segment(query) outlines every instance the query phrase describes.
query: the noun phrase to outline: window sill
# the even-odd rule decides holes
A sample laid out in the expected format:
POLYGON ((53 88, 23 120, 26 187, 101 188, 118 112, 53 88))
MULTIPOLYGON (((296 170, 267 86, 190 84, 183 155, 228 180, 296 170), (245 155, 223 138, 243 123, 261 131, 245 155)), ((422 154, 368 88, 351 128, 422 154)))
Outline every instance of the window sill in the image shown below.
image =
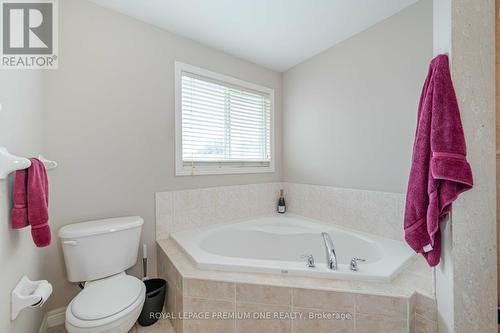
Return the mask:
POLYGON ((250 174, 267 173, 271 173, 275 172, 274 166, 258 167, 233 167, 224 166, 220 167, 197 167, 193 168, 189 167, 184 167, 176 168, 176 176, 186 176, 209 175, 214 175, 237 174, 250 174))

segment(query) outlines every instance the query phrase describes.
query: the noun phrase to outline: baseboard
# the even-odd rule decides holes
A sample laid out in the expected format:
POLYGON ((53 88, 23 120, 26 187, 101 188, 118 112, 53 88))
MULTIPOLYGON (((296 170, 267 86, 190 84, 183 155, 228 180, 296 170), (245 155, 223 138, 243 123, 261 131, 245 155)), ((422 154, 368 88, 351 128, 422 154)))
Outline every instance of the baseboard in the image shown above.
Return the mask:
POLYGON ((48 312, 46 316, 47 318, 47 327, 51 327, 58 326, 64 324, 65 320, 65 312, 66 308, 64 307, 60 307, 62 308, 57 308, 52 310, 48 312))
POLYGON ((47 318, 47 314, 44 314, 40 327, 38 333, 46 333, 48 328, 47 318))

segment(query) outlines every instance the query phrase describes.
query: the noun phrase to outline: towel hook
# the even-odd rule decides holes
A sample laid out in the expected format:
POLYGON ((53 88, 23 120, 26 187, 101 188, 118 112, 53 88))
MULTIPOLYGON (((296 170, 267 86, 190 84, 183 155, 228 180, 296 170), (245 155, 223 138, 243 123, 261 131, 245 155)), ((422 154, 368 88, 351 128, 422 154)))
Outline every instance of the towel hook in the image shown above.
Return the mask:
POLYGON ((46 159, 43 155, 39 154, 38 158, 44 165, 46 169, 46 170, 50 170, 56 168, 58 165, 59 164, 55 161, 50 160, 46 159))
POLYGON ((26 158, 17 156, 10 153, 8 151, 5 147, 0 147, 0 179, 5 179, 12 172, 23 169, 29 168, 31 165, 31 161, 26 158))

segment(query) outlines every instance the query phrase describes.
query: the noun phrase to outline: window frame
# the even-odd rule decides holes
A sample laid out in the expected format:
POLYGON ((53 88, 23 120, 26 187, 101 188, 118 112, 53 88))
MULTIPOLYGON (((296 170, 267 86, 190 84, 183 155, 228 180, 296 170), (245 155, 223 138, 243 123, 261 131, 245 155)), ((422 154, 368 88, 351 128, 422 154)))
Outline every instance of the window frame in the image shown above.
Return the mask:
MULTIPOLYGON (((180 62, 175 60, 175 94, 174 98, 175 102, 175 176, 207 175, 240 174, 271 173, 275 173, 275 104, 274 89, 245 81, 180 62), (270 147, 271 151, 269 165, 264 166, 248 165, 250 166, 237 165, 233 162, 217 162, 203 163, 199 165, 188 166, 184 165, 182 153, 183 149, 182 134, 182 76, 183 72, 194 74, 198 76, 217 81, 230 85, 252 90, 262 93, 270 95, 270 147)), ((247 163, 251 164, 254 162, 250 161, 247 163)))

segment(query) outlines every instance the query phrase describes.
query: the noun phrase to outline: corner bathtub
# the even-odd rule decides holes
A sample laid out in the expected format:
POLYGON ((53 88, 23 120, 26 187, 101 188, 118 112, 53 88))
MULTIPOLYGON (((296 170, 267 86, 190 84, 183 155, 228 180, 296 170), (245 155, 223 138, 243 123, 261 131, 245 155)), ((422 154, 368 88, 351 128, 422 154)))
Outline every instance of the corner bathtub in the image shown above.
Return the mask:
POLYGON ((229 224, 218 225, 175 233, 171 236, 191 258, 200 269, 246 272, 255 272, 337 279, 347 279, 389 281, 403 269, 413 256, 413 252, 402 242, 323 223, 287 213, 282 215, 267 216, 239 221, 229 224), (328 232, 333 241, 339 265, 337 272, 326 268, 326 253, 321 232, 328 232), (349 264, 352 257, 362 258, 367 261, 358 263, 359 271, 351 271, 349 264), (314 268, 307 267, 304 255, 310 255, 314 257, 316 264, 314 268))

